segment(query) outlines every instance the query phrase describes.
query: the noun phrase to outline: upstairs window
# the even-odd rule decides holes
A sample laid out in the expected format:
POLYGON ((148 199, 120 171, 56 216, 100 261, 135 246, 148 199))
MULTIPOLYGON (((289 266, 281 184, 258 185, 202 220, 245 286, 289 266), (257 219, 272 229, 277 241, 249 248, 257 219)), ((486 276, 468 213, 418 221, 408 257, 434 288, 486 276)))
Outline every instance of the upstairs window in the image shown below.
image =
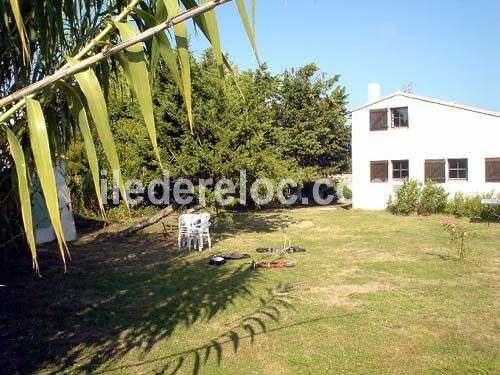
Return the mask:
POLYGON ((486 158, 485 161, 485 178, 486 182, 500 182, 500 158, 486 158))
POLYGON ((370 164, 370 180, 372 183, 383 182, 387 182, 388 180, 388 162, 389 161, 386 160, 382 161, 371 161, 370 164))
POLYGON ((408 178, 409 176, 409 161, 407 160, 393 160, 392 163, 392 175, 393 179, 401 179, 408 178))
POLYGON ((437 183, 444 183, 446 180, 446 163, 445 159, 431 159, 429 160, 425 160, 425 180, 429 179, 437 183))
POLYGON ((408 128, 409 124, 408 107, 401 107, 399 108, 391 108, 391 126, 394 128, 408 128))
POLYGON ((468 173, 468 164, 467 159, 448 159, 448 163, 449 177, 451 179, 467 179, 468 173))
POLYGON ((385 130, 389 129, 388 128, 388 120, 387 109, 373 109, 375 110, 370 110, 370 131, 385 130))

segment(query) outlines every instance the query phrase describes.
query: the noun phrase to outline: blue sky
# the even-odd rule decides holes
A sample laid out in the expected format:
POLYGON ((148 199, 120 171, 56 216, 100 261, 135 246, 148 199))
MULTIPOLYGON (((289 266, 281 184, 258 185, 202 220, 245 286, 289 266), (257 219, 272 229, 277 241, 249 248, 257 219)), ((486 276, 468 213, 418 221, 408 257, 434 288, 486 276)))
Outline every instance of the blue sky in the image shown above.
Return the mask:
MULTIPOLYGON (((341 83, 347 87, 351 108, 366 102, 368 82, 381 83, 383 95, 389 94, 412 82, 414 93, 493 110, 500 111, 500 0, 481 0, 477 1, 455 0, 350 0, 257 0, 257 42, 261 60, 267 62, 271 71, 275 73, 312 62, 318 63, 322 71, 330 75, 341 74, 341 83)), ((243 69, 257 67, 234 3, 230 3, 217 8, 223 49, 230 54, 230 58, 243 69)), ((192 49, 198 53, 206 46, 200 35, 192 39, 192 49)))

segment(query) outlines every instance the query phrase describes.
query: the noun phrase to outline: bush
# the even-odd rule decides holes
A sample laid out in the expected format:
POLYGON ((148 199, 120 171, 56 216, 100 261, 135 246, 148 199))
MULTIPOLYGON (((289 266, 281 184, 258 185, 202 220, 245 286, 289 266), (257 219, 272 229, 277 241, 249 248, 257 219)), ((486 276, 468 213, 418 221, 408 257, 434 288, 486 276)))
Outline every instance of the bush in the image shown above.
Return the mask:
POLYGON ((394 191, 394 201, 391 195, 387 204, 389 209, 392 213, 399 214, 403 214, 407 215, 413 212, 417 209, 419 203, 421 192, 421 183, 415 180, 404 179, 402 184, 396 187, 394 191))
POLYGON ((495 206, 489 208, 481 204, 481 200, 484 199, 500 198, 500 194, 496 194, 492 192, 484 194, 466 195, 458 191, 448 203, 446 210, 446 212, 457 217, 466 217, 486 219, 493 219, 500 214, 500 207, 495 206))
POLYGON ((437 186, 434 182, 430 180, 426 180, 425 184, 421 192, 419 204, 418 209, 418 213, 426 215, 439 213, 443 213, 446 209, 448 201, 448 194, 442 186, 437 186))
POLYGON ((469 196, 466 195, 461 192, 457 192, 454 196, 448 203, 447 207, 446 212, 453 215, 457 217, 480 217, 483 207, 481 204, 481 195, 469 196))
POLYGON ((344 186, 343 191, 343 196, 345 200, 351 200, 352 198, 352 193, 351 189, 350 189, 346 186, 344 186))
POLYGON ((461 192, 456 192, 452 199, 448 199, 448 194, 443 187, 436 184, 428 179, 422 189, 422 183, 415 180, 405 179, 401 185, 395 187, 393 194, 389 196, 387 204, 388 210, 394 214, 403 214, 408 215, 415 211, 424 215, 440 213, 445 213, 460 217, 478 218, 491 220, 496 219, 500 216, 500 206, 487 207, 481 204, 481 199, 500 199, 500 195, 493 192, 484 194, 468 195, 461 192))

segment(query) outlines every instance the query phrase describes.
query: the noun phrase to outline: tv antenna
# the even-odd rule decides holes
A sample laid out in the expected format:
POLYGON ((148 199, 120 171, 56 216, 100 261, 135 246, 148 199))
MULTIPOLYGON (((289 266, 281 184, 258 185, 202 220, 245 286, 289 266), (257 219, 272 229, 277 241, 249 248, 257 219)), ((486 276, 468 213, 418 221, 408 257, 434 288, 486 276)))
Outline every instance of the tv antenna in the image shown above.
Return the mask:
POLYGON ((402 91, 406 93, 413 94, 413 83, 411 82, 403 86, 403 90, 402 91))

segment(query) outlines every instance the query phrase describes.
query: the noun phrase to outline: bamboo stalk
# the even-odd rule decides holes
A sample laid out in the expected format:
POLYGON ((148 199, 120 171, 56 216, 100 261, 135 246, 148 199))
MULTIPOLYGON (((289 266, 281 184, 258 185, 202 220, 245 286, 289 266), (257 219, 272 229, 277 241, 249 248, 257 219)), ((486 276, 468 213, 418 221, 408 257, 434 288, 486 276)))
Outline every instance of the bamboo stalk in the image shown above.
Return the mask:
MULTIPOLYGON (((108 49, 104 49, 97 54, 83 60, 79 63, 71 67, 65 65, 53 74, 46 77, 41 80, 0 99, 0 108, 10 104, 15 101, 22 100, 14 106, 21 104, 16 110, 22 107, 24 98, 54 83, 59 80, 75 74, 106 58, 123 50, 131 46, 144 41, 150 38, 157 33, 172 27, 189 19, 200 15, 232 0, 213 0, 204 4, 190 9, 164 22, 141 33, 135 37, 119 44, 108 49)), ((11 112, 12 108, 0 116, 0 124, 7 119, 6 114, 11 112)))
MULTIPOLYGON (((116 26, 112 23, 111 23, 105 28, 93 39, 80 51, 76 54, 73 58, 78 60, 87 54, 94 46, 111 32, 116 26)), ((25 105, 25 98, 23 98, 5 112, 1 114, 0 119, 0 125, 25 105)), ((118 22, 121 21, 130 14, 133 9, 141 0, 134 0, 117 16, 118 17, 114 20, 118 22)), ((65 63, 62 68, 69 66, 69 64, 65 63)), ((27 97, 32 97, 32 94, 27 97)))

